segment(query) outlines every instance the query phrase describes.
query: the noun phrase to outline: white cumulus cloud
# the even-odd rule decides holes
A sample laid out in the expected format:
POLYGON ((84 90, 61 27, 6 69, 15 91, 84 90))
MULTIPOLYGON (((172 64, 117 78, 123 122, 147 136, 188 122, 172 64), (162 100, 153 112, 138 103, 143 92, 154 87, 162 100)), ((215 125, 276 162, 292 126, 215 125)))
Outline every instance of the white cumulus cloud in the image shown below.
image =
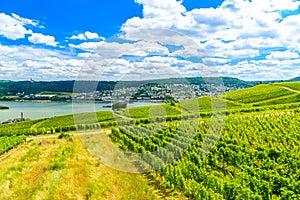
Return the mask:
MULTIPOLYGON (((299 58, 300 44, 300 13, 297 11, 300 5, 300 1, 292 0, 254 0, 250 1, 246 0, 225 0, 221 5, 216 8, 197 8, 187 11, 182 4, 182 1, 172 0, 163 1, 155 0, 136 0, 136 2, 143 5, 143 17, 134 17, 128 20, 123 24, 122 29, 125 33, 130 32, 142 32, 135 35, 143 35, 146 37, 145 29, 168 29, 178 32, 191 38, 199 45, 188 49, 185 44, 182 49, 175 51, 174 54, 185 57, 192 56, 202 57, 198 52, 203 52, 203 60, 227 66, 225 71, 222 67, 219 68, 224 75, 243 77, 247 79, 251 77, 269 78, 278 77, 273 74, 267 75, 267 72, 275 69, 276 73, 285 72, 282 74, 290 76, 293 73, 287 73, 287 65, 291 69, 299 68, 299 64, 290 60, 299 58), (255 60, 259 60, 263 61, 267 59, 275 61, 273 66, 255 62, 255 60), (288 51, 280 52, 272 49, 288 49, 288 51), (276 62, 282 60, 287 60, 291 62, 276 62), (248 73, 251 68, 254 73, 248 73), (265 73, 261 76, 257 73, 265 73), (269 55, 264 56, 267 51, 269 55), (244 60, 248 64, 243 64, 244 60)), ((161 38, 168 38, 168 35, 161 35, 161 38)), ((294 74, 295 77, 300 74, 294 74)))
POLYGON ((0 13, 0 35, 1 35, 9 39, 14 40, 25 38, 26 33, 27 34, 31 34, 32 32, 31 30, 26 28, 25 25, 31 24, 32 26, 33 24, 33 22, 31 20, 23 18, 21 18, 17 15, 13 14, 13 16, 8 15, 4 13, 0 13))
POLYGON ((74 35, 70 37, 70 39, 75 40, 91 40, 96 39, 105 40, 105 38, 101 36, 98 35, 98 33, 94 33, 89 31, 86 31, 86 32, 78 34, 79 35, 74 35))
POLYGON ((56 47, 58 43, 55 41, 55 37, 53 36, 46 35, 39 33, 31 33, 33 34, 29 37, 28 38, 29 41, 34 44, 43 44, 56 47))

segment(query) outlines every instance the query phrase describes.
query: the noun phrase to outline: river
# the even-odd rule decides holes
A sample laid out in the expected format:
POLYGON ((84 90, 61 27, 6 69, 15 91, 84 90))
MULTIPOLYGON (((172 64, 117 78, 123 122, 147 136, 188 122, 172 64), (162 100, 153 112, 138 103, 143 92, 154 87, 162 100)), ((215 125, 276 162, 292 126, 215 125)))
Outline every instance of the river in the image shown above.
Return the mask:
MULTIPOLYGON (((82 103, 78 104, 66 103, 52 103, 54 102, 49 103, 39 102, 40 103, 34 102, 0 102, 0 106, 7 106, 11 109, 7 110, 0 110, 0 122, 2 122, 9 119, 20 118, 22 111, 25 118, 34 119, 47 118, 55 116, 65 115, 70 114, 84 112, 91 112, 103 110, 112 110, 108 107, 105 107, 111 104, 98 103, 94 104, 95 103, 82 103)), ((152 105, 155 103, 143 102, 137 102, 128 104, 128 108, 133 107, 148 105, 152 105)))

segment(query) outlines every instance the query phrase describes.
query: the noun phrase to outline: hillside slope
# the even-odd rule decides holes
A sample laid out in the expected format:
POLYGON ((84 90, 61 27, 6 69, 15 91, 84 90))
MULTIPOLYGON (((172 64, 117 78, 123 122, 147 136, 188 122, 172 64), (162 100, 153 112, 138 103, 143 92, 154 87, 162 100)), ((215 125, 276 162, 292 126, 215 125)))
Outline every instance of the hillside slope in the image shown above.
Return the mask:
POLYGON ((70 115, 6 125, 0 125, 0 133, 3 139, 17 135, 32 135, 51 134, 52 139, 41 139, 24 143, 0 157, 0 199, 160 199, 182 199, 186 198, 195 199, 300 199, 299 169, 300 151, 300 105, 299 100, 300 82, 288 83, 284 82, 271 84, 260 84, 251 88, 234 91, 215 97, 206 97, 165 105, 148 106, 121 110, 116 114, 108 111, 75 115, 80 124, 74 124, 74 116, 70 115), (124 173, 104 166, 105 160, 101 156, 103 152, 109 154, 112 161, 120 161, 111 149, 106 148, 98 134, 87 137, 67 136, 66 132, 72 134, 77 129, 84 133, 88 133, 90 129, 95 132, 100 127, 109 130, 106 136, 119 148, 126 152, 142 153, 137 161, 134 156, 130 165, 144 169, 161 169, 153 173, 137 174, 124 173), (214 116, 211 111, 224 114, 214 124, 210 124, 214 116), (218 123, 222 124, 222 132, 218 131, 218 123), (56 139, 59 133, 63 139, 56 139), (97 119, 91 118, 95 115, 97 119))

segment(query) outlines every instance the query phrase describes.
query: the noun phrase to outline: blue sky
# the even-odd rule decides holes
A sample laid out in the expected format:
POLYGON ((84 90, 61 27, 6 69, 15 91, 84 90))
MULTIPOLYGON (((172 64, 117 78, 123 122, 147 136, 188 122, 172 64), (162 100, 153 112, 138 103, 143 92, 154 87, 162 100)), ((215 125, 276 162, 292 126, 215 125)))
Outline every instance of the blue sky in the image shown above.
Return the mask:
POLYGON ((300 16, 299 1, 289 0, 211 0, 185 0, 181 1, 173 0, 103 0, 67 0, 63 1, 53 0, 0 0, 0 80, 28 80, 32 78, 36 80, 56 80, 85 79, 108 80, 166 78, 176 76, 230 76, 248 80, 264 80, 287 79, 300 75, 300 16))

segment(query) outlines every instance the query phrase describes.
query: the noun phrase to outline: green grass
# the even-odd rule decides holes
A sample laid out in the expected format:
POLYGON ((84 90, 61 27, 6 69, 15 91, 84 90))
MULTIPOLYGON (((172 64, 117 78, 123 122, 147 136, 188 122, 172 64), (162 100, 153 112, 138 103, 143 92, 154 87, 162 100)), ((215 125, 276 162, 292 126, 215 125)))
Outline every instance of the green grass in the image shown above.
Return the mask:
POLYGON ((127 117, 134 118, 151 118, 168 116, 179 115, 181 114, 181 111, 177 108, 173 106, 165 104, 161 104, 163 105, 147 106, 135 107, 133 108, 125 109, 118 111, 118 113, 127 117))
POLYGON ((283 82, 279 83, 275 83, 274 85, 278 85, 283 86, 290 88, 294 90, 296 90, 300 91, 300 82, 283 82))
POLYGON ((0 125, 0 136, 19 135, 36 135, 48 133, 53 133, 55 129, 55 131, 63 131, 76 130, 76 125, 89 125, 102 124, 108 122, 113 122, 118 117, 113 116, 112 112, 108 111, 101 111, 94 113, 83 113, 71 115, 59 116, 46 119, 33 120, 22 122, 7 124, 0 125))
MULTIPOLYGON (((73 133, 62 133, 53 139, 42 139, 25 143, 12 151, 11 155, 0 160, 0 199, 153 199, 185 199, 180 195, 176 195, 176 191, 185 195, 189 198, 202 199, 299 199, 299 144, 300 94, 283 87, 287 87, 293 90, 298 90, 299 83, 277 83, 268 85, 263 84, 247 89, 229 92, 224 95, 187 100, 171 105, 146 106, 121 110, 117 111, 120 115, 137 120, 168 116, 179 116, 183 113, 193 114, 197 112, 210 113, 212 109, 217 110, 227 109, 224 127, 220 136, 216 135, 205 138, 208 128, 213 132, 216 127, 209 125, 209 114, 206 118, 196 119, 187 118, 181 123, 183 132, 177 133, 179 117, 162 123, 140 124, 134 127, 132 122, 122 127, 114 127, 119 133, 106 134, 86 135, 79 137, 69 136, 73 133), (149 153, 172 142, 171 149, 184 156, 170 165, 156 173, 148 174, 131 174, 118 171, 105 166, 97 158, 101 159, 104 154, 106 161, 121 167, 137 167, 131 163, 126 165, 122 157, 118 157, 118 145, 127 151, 145 151, 149 153), (198 157, 204 152, 202 147, 204 139, 211 144, 217 136, 217 143, 205 157, 198 157), (189 126, 195 122, 199 122, 196 126, 200 129, 195 132, 195 127, 189 126), (111 142, 109 138, 113 138, 117 145, 111 142), (186 151, 180 150, 190 144, 186 151), (197 133, 195 138, 191 133, 197 133)), ((14 132, 20 134, 29 130, 74 126, 74 115, 67 115, 41 120, 36 120, 4 125, 0 125, 0 134, 14 132)), ((111 111, 100 111, 102 112, 75 114, 76 124, 86 124, 113 122, 117 117, 111 111)), ((163 157, 172 158, 171 152, 165 152, 155 155, 161 157, 153 159, 153 164, 164 162, 163 157)), ((145 162, 151 160, 144 157, 145 162)))
POLYGON ((202 112, 207 112, 224 110, 234 108, 238 108, 242 106, 239 103, 230 101, 225 99, 224 96, 220 95, 221 96, 213 97, 204 97, 196 99, 185 100, 180 102, 180 106, 184 111, 188 111, 189 113, 202 112))
POLYGON ((266 106, 271 105, 282 104, 295 103, 300 102, 300 94, 295 94, 291 95, 284 96, 281 98, 276 99, 272 99, 266 102, 261 102, 255 105, 262 106, 266 106))
POLYGON ((71 115, 59 116, 50 118, 38 124, 37 128, 57 127, 65 127, 77 125, 88 124, 92 124, 96 123, 101 122, 113 121, 114 119, 112 112, 108 111, 98 111, 100 112, 92 113, 83 113, 71 115))
POLYGON ((67 92, 56 92, 48 91, 44 91, 39 93, 42 95, 71 95, 69 96, 77 95, 77 93, 67 92))
MULTIPOLYGON (((101 162, 90 154, 83 145, 79 137, 73 137, 73 141, 69 141, 65 139, 47 139, 29 142, 26 143, 17 149, 13 154, 6 158, 0 160, 0 199, 52 199, 54 200, 67 199, 161 199, 165 194, 153 185, 145 174, 132 174, 118 171, 101 164, 101 162)), ((184 199, 180 196, 176 196, 172 199, 184 199)))

